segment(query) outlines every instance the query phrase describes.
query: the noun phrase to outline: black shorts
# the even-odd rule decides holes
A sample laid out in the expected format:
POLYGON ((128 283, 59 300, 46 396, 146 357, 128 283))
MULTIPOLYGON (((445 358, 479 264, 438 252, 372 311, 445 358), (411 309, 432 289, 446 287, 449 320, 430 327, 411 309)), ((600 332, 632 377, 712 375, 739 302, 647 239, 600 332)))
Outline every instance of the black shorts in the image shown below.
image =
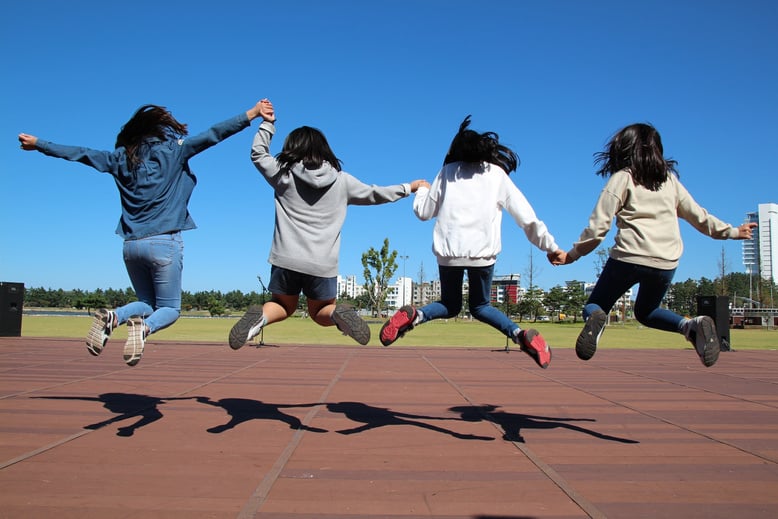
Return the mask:
POLYGON ((337 277, 326 278, 297 272, 281 267, 271 266, 271 275, 268 290, 273 294, 296 296, 302 292, 308 299, 323 301, 337 298, 337 277))

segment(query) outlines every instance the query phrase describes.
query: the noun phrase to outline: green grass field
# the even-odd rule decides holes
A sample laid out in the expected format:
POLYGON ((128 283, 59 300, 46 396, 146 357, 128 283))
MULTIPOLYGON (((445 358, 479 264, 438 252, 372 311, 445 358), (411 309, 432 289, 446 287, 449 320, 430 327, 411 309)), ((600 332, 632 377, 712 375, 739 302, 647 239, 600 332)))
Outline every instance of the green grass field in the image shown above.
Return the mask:
MULTIPOLYGON (((440 320, 430 322, 418 327, 396 342, 392 347, 418 346, 431 347, 437 346, 505 348, 506 338, 489 326, 477 321, 459 320, 440 320)), ((264 333, 265 344, 308 344, 357 345, 355 341, 343 335, 334 327, 320 327, 311 320, 295 317, 268 326, 264 333)), ((681 335, 646 328, 636 323, 614 324, 607 327, 600 344, 601 348, 684 348, 690 346, 681 335)), ((183 316, 172 326, 153 335, 153 341, 202 342, 222 342, 226 344, 229 331, 239 317, 217 318, 195 318, 183 316)), ((55 337, 84 338, 92 320, 84 314, 75 314, 71 316, 38 316, 24 315, 22 322, 22 337, 55 337)), ((534 323, 526 322, 519 323, 522 328, 536 328, 554 348, 572 348, 583 323, 554 323, 542 322, 534 323)), ((731 329, 730 333, 732 349, 778 349, 778 331, 763 329, 731 329)), ((370 322, 372 334, 370 345, 380 346, 378 335, 382 322, 370 322)), ((121 327, 114 332, 112 339, 121 340, 126 339, 126 327, 121 327)))

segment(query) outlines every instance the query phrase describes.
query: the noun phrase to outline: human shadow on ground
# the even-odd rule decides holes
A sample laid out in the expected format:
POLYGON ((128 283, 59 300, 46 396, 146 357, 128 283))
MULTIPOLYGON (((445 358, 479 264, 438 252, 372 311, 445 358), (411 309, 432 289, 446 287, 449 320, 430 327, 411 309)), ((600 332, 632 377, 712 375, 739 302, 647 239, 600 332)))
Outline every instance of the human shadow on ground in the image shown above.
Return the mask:
POLYGON ((217 434, 233 428, 242 423, 252 420, 275 420, 288 424, 290 429, 296 429, 319 433, 327 432, 327 430, 308 426, 304 424, 297 417, 282 412, 281 408, 299 408, 312 407, 320 404, 313 403, 307 404, 280 404, 268 403, 256 400, 239 398, 226 398, 215 401, 207 397, 197 397, 198 402, 217 407, 223 408, 231 418, 227 423, 209 428, 207 432, 217 434))
POLYGON ((354 428, 338 430, 338 433, 346 435, 359 433, 380 427, 389 426, 408 425, 446 434, 459 439, 493 441, 493 437, 465 434, 417 420, 460 420, 456 418, 416 415, 394 411, 384 408, 371 406, 358 402, 339 402, 337 403, 328 403, 327 408, 330 412, 341 413, 349 419, 364 424, 354 428))
POLYGON ((521 430, 532 429, 540 430, 545 429, 563 428, 582 433, 605 440, 631 444, 639 443, 638 441, 629 439, 616 437, 608 435, 570 423, 571 422, 593 422, 597 420, 585 418, 559 418, 510 413, 503 411, 498 411, 499 406, 489 405, 456 406, 448 409, 460 414, 461 419, 468 421, 489 421, 501 427, 504 433, 503 440, 523 443, 524 439, 521 435, 521 430))
POLYGON ((159 405, 176 400, 188 400, 196 397, 176 397, 162 398, 139 394, 125 393, 103 393, 96 397, 74 396, 51 396, 31 397, 38 399, 91 401, 103 403, 103 407, 116 415, 110 419, 84 426, 85 429, 95 430, 111 424, 137 417, 140 417, 136 422, 118 429, 117 436, 127 437, 132 436, 137 429, 161 419, 163 415, 159 409, 159 405))

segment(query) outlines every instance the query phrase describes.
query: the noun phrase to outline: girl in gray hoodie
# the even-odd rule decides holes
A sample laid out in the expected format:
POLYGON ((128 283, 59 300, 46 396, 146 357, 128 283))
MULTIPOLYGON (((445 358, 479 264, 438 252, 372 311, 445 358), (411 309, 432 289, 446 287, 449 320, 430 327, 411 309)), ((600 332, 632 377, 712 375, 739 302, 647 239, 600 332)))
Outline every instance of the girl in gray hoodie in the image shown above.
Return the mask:
POLYGON ((275 226, 270 254, 271 276, 268 288, 272 295, 271 302, 252 306, 232 329, 229 336, 230 347, 237 350, 258 334, 266 325, 286 319, 295 312, 301 291, 307 298, 308 311, 312 319, 321 326, 337 326, 340 331, 364 345, 370 340, 370 329, 351 306, 336 304, 338 265, 341 232, 348 205, 374 205, 397 201, 416 191, 419 186, 429 184, 423 180, 387 186, 367 185, 341 169, 341 162, 332 151, 324 135, 317 129, 305 126, 293 130, 286 138, 281 153, 275 158, 269 152, 270 143, 275 131, 275 115, 271 101, 263 100, 262 121, 254 140, 251 153, 252 162, 275 192, 275 226))

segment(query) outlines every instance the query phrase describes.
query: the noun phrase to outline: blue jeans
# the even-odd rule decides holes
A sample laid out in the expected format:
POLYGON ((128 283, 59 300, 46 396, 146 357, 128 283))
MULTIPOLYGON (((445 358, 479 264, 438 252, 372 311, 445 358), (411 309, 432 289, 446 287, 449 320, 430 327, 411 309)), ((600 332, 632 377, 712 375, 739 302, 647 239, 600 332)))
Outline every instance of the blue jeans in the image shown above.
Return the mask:
POLYGON ((664 270, 623 262, 609 257, 583 311, 584 320, 596 310, 602 310, 608 313, 619 298, 633 285, 639 284, 639 290, 636 299, 634 309, 636 319, 645 326, 666 331, 678 332, 683 317, 669 310, 660 308, 661 303, 672 281, 676 269, 664 270))
POLYGON ((142 316, 151 334, 174 323, 180 315, 183 265, 183 241, 180 231, 138 239, 125 241, 123 249, 124 262, 133 287, 139 300, 115 309, 119 324, 126 322, 130 317, 142 316))
POLYGON ((499 330, 508 337, 512 336, 519 327, 502 312, 490 304, 491 284, 494 269, 494 265, 486 267, 448 267, 439 265, 439 273, 441 285, 441 300, 424 306, 420 310, 423 315, 422 322, 442 318, 451 318, 458 315, 462 307, 462 284, 464 271, 467 270, 469 285, 469 309, 473 317, 499 330))

